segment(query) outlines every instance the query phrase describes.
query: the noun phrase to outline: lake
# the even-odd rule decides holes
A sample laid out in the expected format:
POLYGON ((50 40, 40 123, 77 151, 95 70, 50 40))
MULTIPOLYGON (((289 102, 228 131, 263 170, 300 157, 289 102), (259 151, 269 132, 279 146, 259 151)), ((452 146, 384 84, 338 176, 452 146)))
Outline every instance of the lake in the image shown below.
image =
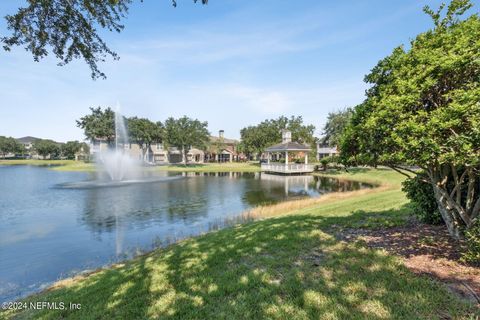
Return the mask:
POLYGON ((56 280, 77 274, 84 270, 93 269, 129 258, 138 254, 192 235, 196 235, 227 225, 244 211, 255 206, 306 197, 318 197, 325 193, 355 190, 372 186, 363 183, 312 176, 289 177, 255 173, 148 173, 155 178, 148 183, 136 183, 123 186, 106 188, 89 186, 75 188, 75 183, 95 179, 94 174, 82 172, 61 172, 33 166, 0 166, 0 302, 10 301, 45 288, 56 280))

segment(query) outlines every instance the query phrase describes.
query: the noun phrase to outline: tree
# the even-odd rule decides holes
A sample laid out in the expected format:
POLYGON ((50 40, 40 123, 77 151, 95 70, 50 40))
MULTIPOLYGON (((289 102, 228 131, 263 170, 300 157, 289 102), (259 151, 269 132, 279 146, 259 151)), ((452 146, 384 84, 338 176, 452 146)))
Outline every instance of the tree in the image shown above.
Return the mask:
POLYGON ((144 161, 146 161, 147 153, 153 143, 158 143, 162 141, 164 136, 163 131, 163 127, 160 121, 156 123, 144 118, 132 117, 128 119, 128 130, 129 136, 131 141, 138 144, 142 151, 142 157, 144 161))
POLYGON ((323 129, 323 134, 322 143, 331 147, 334 147, 339 145, 342 134, 348 124, 352 114, 352 110, 349 108, 346 109, 337 111, 338 112, 331 112, 328 114, 327 121, 323 129))
POLYGON ((69 141, 65 143, 60 145, 60 152, 62 156, 67 158, 68 159, 75 159, 75 154, 80 151, 83 145, 78 141, 69 141))
MULTIPOLYGON (((5 51, 10 51, 13 46, 22 46, 29 51, 37 62, 52 52, 57 58, 60 66, 65 65, 75 59, 83 59, 90 67, 92 79, 106 78, 105 74, 98 68, 98 62, 103 62, 109 56, 118 61, 118 55, 109 48, 98 32, 97 27, 111 31, 121 32, 124 28, 120 21, 127 16, 129 6, 134 1, 130 0, 47 0, 29 0, 27 6, 19 8, 16 14, 6 16, 7 28, 11 31, 11 35, 0 38, 5 51)), ((203 5, 209 0, 202 0, 203 5)), ((176 1, 172 0, 173 5, 176 6, 176 1)), ((195 4, 199 0, 194 0, 195 4)))
POLYGON ((256 126, 249 126, 240 130, 241 137, 240 150, 250 156, 259 156, 267 147, 281 142, 281 129, 287 129, 291 131, 293 140, 303 143, 307 143, 311 145, 315 145, 315 139, 313 135, 315 130, 314 125, 305 125, 301 116, 288 118, 284 116, 282 116, 276 119, 265 120, 256 126))
POLYGON ((0 153, 2 156, 2 158, 5 158, 7 154, 14 153, 12 154, 23 153, 24 151, 24 146, 15 139, 11 137, 0 136, 0 153))
POLYGON ((43 157, 44 159, 48 157, 53 158, 57 158, 60 154, 60 145, 52 140, 44 139, 39 139, 33 142, 33 147, 37 154, 43 157))
POLYGON ((165 122, 165 137, 168 144, 181 150, 184 164, 186 165, 188 152, 192 147, 195 147, 204 150, 207 146, 210 139, 210 134, 208 130, 208 122, 202 122, 196 119, 191 119, 185 116, 178 119, 168 118, 165 122))
POLYGON ((365 80, 372 85, 364 102, 355 108, 352 118, 342 138, 341 157, 346 164, 386 165, 410 177, 414 177, 421 173, 404 166, 419 166, 427 176, 422 180, 433 187, 435 198, 442 217, 451 235, 456 238, 461 237, 462 230, 470 228, 478 218, 480 211, 480 49, 480 18, 475 14, 464 20, 459 19, 472 6, 468 0, 453 0, 446 9, 442 6, 435 12, 428 7, 423 10, 432 17, 435 25, 433 29, 419 35, 413 40, 408 50, 402 47, 396 48, 391 55, 380 61, 365 80))
POLYGON ((115 114, 113 110, 109 107, 104 110, 101 109, 101 107, 96 108, 90 107, 91 114, 85 116, 76 121, 78 127, 84 130, 84 133, 87 138, 92 141, 96 139, 105 139, 109 145, 112 145, 115 140, 115 114))

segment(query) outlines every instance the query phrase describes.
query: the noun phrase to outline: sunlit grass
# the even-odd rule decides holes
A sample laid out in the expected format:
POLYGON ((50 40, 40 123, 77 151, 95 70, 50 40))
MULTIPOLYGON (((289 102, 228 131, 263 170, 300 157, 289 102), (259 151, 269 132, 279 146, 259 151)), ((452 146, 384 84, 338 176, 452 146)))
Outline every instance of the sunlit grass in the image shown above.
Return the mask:
MULTIPOLYGON (((149 170, 156 171, 190 172, 260 172, 260 166, 258 163, 246 162, 244 163, 216 163, 194 164, 187 164, 186 166, 182 164, 170 165, 162 165, 149 167, 145 167, 149 170)), ((66 160, 31 160, 17 159, 15 160, 0 160, 0 165, 27 165, 51 167, 51 169, 59 171, 84 171, 88 172, 97 170, 94 163, 86 163, 82 161, 66 160)))
POLYGON ((409 214, 406 200, 400 189, 401 176, 389 170, 356 170, 350 173, 329 173, 338 177, 381 183, 379 188, 329 196, 316 200, 309 199, 262 208, 258 218, 270 217, 182 241, 120 265, 100 271, 87 277, 65 281, 49 291, 30 297, 25 301, 57 301, 81 303, 81 310, 47 310, 4 313, 6 317, 50 319, 250 319, 454 319, 473 319, 477 309, 456 299, 444 286, 426 277, 418 277, 405 268, 399 259, 382 251, 369 249, 358 243, 345 243, 336 238, 332 226, 354 226, 380 227, 391 224, 401 224, 409 214))

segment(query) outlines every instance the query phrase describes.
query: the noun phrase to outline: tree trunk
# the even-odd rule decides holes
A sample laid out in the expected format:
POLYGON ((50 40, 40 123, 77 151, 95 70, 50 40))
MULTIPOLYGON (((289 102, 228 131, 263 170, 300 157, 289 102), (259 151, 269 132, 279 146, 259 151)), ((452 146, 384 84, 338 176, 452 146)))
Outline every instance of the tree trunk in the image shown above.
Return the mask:
POLYGON ((449 233, 454 239, 458 239, 462 238, 462 234, 459 221, 456 217, 455 209, 449 206, 445 197, 440 190, 438 186, 433 186, 436 201, 438 206, 438 208, 447 227, 449 233))
POLYGON ((186 148, 184 147, 182 147, 182 151, 183 159, 184 166, 188 165, 187 164, 187 154, 188 152, 186 148))

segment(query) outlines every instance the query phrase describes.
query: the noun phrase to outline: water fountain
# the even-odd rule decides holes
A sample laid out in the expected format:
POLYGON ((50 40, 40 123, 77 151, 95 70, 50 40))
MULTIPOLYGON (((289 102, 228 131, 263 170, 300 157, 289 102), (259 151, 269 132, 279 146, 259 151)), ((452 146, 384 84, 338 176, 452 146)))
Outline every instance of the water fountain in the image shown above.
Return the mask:
POLYGON ((181 176, 169 176, 154 174, 150 171, 144 169, 140 160, 134 159, 130 154, 130 144, 128 132, 124 117, 117 110, 114 117, 115 129, 115 144, 105 149, 100 148, 95 158, 96 170, 97 176, 95 180, 90 180, 78 182, 65 183, 56 186, 62 188, 81 189, 111 187, 116 187, 142 183, 151 183, 168 181, 185 178, 181 176))
POLYGON ((126 180, 139 179, 141 166, 139 161, 135 161, 129 154, 127 147, 130 145, 129 140, 128 133, 124 117, 117 111, 115 114, 115 144, 113 149, 101 150, 96 161, 98 172, 107 172, 111 181, 115 181, 117 182, 126 180))

